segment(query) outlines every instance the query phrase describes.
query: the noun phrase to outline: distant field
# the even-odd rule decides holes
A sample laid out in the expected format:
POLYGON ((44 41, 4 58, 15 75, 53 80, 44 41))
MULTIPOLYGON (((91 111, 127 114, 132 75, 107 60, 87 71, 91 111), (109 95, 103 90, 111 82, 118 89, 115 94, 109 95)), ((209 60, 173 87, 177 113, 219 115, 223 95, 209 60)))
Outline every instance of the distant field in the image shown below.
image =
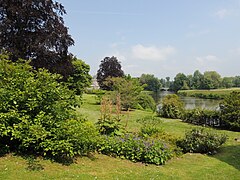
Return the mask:
POLYGON ((206 90, 180 90, 178 91, 178 95, 191 97, 195 97, 209 99, 223 99, 225 96, 230 94, 231 92, 235 91, 240 92, 240 88, 231 88, 227 89, 222 89, 206 90))

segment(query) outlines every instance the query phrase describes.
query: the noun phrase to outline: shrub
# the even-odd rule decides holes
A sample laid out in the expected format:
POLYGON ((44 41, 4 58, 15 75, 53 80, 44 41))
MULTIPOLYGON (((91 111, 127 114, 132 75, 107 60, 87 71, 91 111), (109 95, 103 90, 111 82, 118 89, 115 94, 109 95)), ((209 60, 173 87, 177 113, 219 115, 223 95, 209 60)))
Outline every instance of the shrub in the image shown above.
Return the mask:
POLYGON ((0 56, 0 133, 0 146, 7 147, 11 150, 23 153, 30 153, 48 155, 55 157, 72 157, 76 154, 82 153, 91 150, 86 148, 87 144, 83 146, 86 142, 91 143, 90 139, 94 137, 92 132, 93 126, 88 126, 85 122, 76 120, 68 120, 71 119, 76 119, 74 108, 77 104, 75 97, 75 93, 71 90, 69 90, 66 84, 59 82, 60 76, 56 74, 52 74, 43 69, 35 70, 27 63, 18 62, 14 63, 7 61, 7 56, 0 56), (65 130, 69 127, 74 128, 74 129, 65 130), (84 138, 89 140, 90 141, 84 140, 84 138), (79 143, 75 140, 78 139, 79 143))
POLYGON ((173 94, 170 95, 168 95, 163 98, 162 103, 159 109, 158 110, 158 115, 162 117, 169 118, 178 119, 176 118, 181 118, 184 107, 183 109, 183 103, 179 98, 177 95, 173 94))
POLYGON ((140 93, 137 97, 137 102, 140 106, 141 107, 144 109, 149 109, 153 111, 157 110, 156 109, 156 104, 153 98, 151 98, 153 97, 145 93, 140 93))
POLYGON ((199 125, 204 125, 216 127, 220 127, 222 126, 222 122, 220 112, 218 111, 210 110, 195 108, 196 109, 185 110, 182 116, 182 120, 185 122, 194 124, 199 125))
POLYGON ((185 134, 185 138, 181 140, 177 141, 177 145, 181 148, 182 148, 184 153, 190 152, 193 153, 206 153, 211 154, 216 153, 217 150, 222 144, 226 142, 227 138, 227 136, 225 135, 221 135, 214 132, 212 132, 203 128, 198 128, 194 129, 193 129, 185 134))
POLYGON ((220 109, 223 121, 226 123, 227 128, 235 130, 240 131, 240 92, 233 92, 228 96, 226 97, 220 105, 220 109))
POLYGON ((154 164, 161 165, 165 163, 166 161, 172 157, 172 151, 165 145, 159 141, 153 141, 145 140, 141 138, 132 136, 133 135, 127 135, 123 137, 112 137, 104 136, 98 145, 98 151, 103 154, 110 155, 115 157, 119 157, 130 160, 134 162, 140 162, 154 164))
POLYGON ((82 118, 83 119, 77 120, 72 119, 65 121, 60 124, 59 123, 59 128, 52 129, 52 133, 54 133, 54 138, 43 141, 40 145, 43 149, 45 155, 49 155, 58 158, 74 157, 76 155, 84 155, 92 151, 95 151, 96 147, 96 141, 98 134, 96 129, 93 124, 89 122, 82 118))
POLYGON ((145 116, 144 118, 140 119, 139 119, 136 121, 142 125, 142 126, 140 130, 140 136, 145 137, 152 136, 157 134, 161 132, 163 132, 162 128, 159 127, 159 125, 163 122, 160 119, 152 116, 145 116))

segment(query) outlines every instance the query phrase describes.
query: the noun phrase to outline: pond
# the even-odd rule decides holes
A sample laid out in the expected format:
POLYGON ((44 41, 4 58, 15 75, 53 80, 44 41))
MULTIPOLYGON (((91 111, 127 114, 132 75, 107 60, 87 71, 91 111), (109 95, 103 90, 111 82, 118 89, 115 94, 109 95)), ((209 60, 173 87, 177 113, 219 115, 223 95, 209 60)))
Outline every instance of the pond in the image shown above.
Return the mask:
MULTIPOLYGON (((180 99, 184 102, 185 106, 186 109, 203 108, 201 109, 215 110, 219 108, 219 104, 221 101, 222 100, 207 99, 203 99, 192 97, 188 97, 180 96, 180 99)), ((173 92, 166 91, 162 91, 158 96, 159 102, 161 102, 162 98, 167 95, 169 94, 173 94, 173 92)))

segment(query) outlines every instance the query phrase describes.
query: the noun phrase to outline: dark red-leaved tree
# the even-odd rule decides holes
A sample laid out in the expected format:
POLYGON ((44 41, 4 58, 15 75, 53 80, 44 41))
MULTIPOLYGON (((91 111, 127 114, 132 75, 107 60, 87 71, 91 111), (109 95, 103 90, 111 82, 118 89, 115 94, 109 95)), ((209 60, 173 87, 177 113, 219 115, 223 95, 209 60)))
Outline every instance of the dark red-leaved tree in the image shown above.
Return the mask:
POLYGON ((68 33, 68 29, 64 26, 64 22, 62 16, 66 13, 62 4, 52 0, 0 0, 0 49, 11 53, 11 59, 14 61, 19 58, 32 60, 32 65, 37 68, 44 67, 48 69, 52 72, 56 72, 66 76, 72 72, 71 56, 68 52, 68 47, 74 44, 74 41, 68 33))
POLYGON ((121 65, 119 61, 118 61, 116 57, 112 56, 113 57, 106 57, 102 60, 97 73, 97 80, 101 89, 107 90, 111 90, 111 87, 105 83, 103 82, 109 77, 123 77, 124 75, 124 73, 122 69, 121 70, 121 65))

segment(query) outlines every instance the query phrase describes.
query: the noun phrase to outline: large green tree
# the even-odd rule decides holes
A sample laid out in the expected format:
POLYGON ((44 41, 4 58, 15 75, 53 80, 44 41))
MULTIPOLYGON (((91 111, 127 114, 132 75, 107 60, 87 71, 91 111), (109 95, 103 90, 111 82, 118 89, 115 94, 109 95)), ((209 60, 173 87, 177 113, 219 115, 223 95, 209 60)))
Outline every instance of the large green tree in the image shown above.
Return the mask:
POLYGON ((120 95, 121 100, 121 104, 124 109, 134 108, 134 107, 137 103, 137 101, 138 97, 143 89, 138 80, 133 78, 128 78, 115 77, 111 78, 106 78, 108 79, 104 82, 107 84, 111 84, 113 89, 113 92, 110 93, 113 95, 113 99, 117 97, 117 95, 120 95))
POLYGON ((221 81, 221 78, 220 74, 219 74, 215 71, 206 71, 203 76, 204 76, 203 88, 206 89, 216 89, 220 87, 222 79, 221 81))
POLYGON ((101 89, 108 90, 112 90, 112 85, 108 83, 104 83, 105 80, 110 77, 123 77, 124 75, 124 73, 122 69, 121 70, 121 65, 119 61, 118 61, 116 57, 112 56, 113 57, 105 57, 101 62, 100 67, 99 65, 99 70, 97 72, 97 80, 101 89))
POLYGON ((173 89, 174 91, 183 90, 189 89, 188 81, 189 83, 189 81, 186 75, 182 73, 178 73, 174 78, 173 89))
POLYGON ((203 87, 203 74, 198 70, 196 70, 193 75, 192 80, 192 88, 195 89, 202 89, 203 87))
POLYGON ((71 57, 68 51, 68 47, 74 44, 74 41, 68 33, 68 29, 64 25, 63 16, 66 12, 62 4, 52 0, 0 0, 0 49, 7 51, 11 53, 11 60, 15 61, 19 58, 26 59, 26 60, 31 59, 31 63, 35 68, 44 67, 48 69, 52 72, 56 72, 66 76, 72 72, 73 68, 71 62, 71 57))
POLYGON ((85 88, 90 86, 91 84, 91 80, 92 78, 90 74, 89 75, 90 67, 90 66, 83 61, 79 59, 75 58, 74 58, 72 62, 74 69, 73 73, 71 75, 68 79, 70 89, 76 90, 75 91, 77 95, 82 95, 83 92, 85 88))
POLYGON ((151 74, 142 74, 139 80, 140 80, 140 82, 142 85, 145 84, 147 85, 144 87, 145 90, 152 91, 156 93, 157 91, 158 93, 161 87, 161 83, 159 79, 153 75, 151 74))

